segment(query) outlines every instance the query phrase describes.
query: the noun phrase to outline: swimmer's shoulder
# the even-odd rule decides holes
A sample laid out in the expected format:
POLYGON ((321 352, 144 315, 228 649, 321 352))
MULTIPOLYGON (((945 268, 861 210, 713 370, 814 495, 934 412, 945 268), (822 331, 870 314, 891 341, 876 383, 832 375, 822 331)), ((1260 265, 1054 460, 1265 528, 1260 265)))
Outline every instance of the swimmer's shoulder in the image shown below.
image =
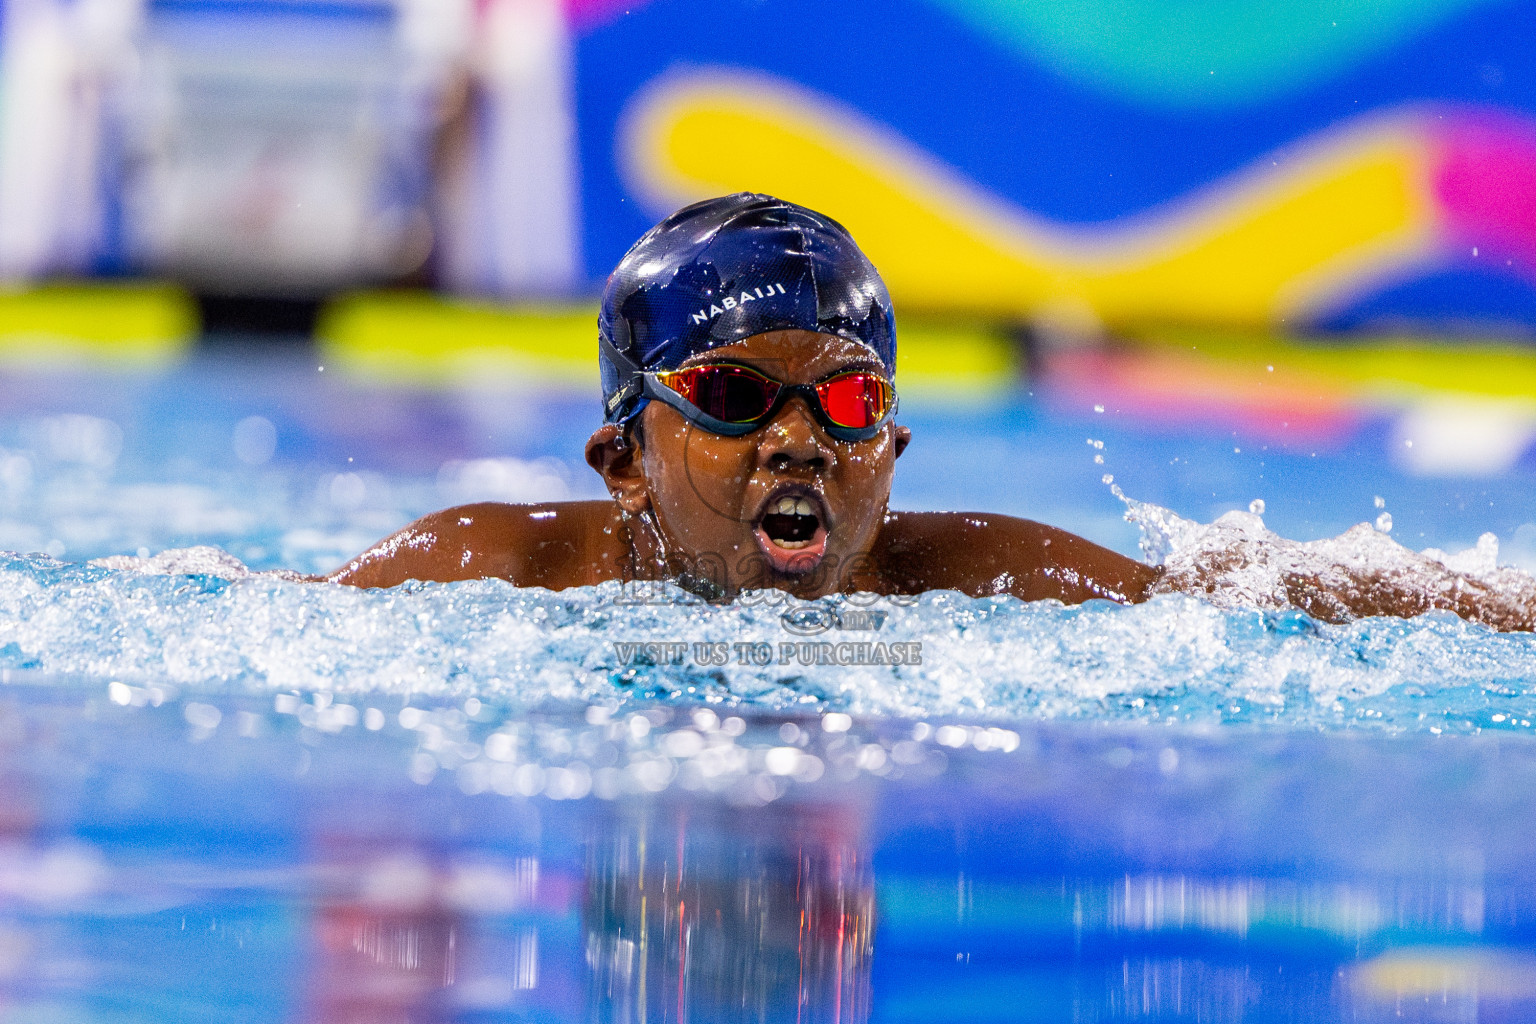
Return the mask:
POLYGON ((1010 594, 1026 600, 1053 598, 1072 604, 1099 597, 1128 603, 1145 599, 1161 570, 1129 558, 1059 528, 1021 518, 991 513, 947 512, 892 512, 886 517, 873 556, 893 591, 913 593, 936 589, 952 589, 975 596, 1010 594))
POLYGON ((617 506, 611 501, 574 501, 533 504, 477 503, 445 509, 422 517, 325 577, 329 581, 363 587, 391 587, 409 580, 446 582, 484 578, 504 578, 519 586, 539 586, 557 589, 590 584, 617 577, 625 549, 616 534, 617 506))

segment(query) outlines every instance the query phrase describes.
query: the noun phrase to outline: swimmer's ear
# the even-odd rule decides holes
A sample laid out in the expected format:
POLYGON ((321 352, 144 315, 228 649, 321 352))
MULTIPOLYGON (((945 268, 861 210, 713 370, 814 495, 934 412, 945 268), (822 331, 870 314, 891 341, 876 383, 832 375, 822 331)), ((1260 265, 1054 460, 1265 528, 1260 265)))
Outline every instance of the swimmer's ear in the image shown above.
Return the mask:
POLYGON ((903 425, 895 425, 894 430, 895 453, 898 458, 905 451, 911 440, 911 429, 903 425))
POLYGON ((585 451, 586 462, 601 475, 614 499, 624 511, 637 514, 650 508, 649 490, 641 466, 638 431, 633 431, 628 438, 620 425, 607 424, 595 431, 588 440, 585 451))

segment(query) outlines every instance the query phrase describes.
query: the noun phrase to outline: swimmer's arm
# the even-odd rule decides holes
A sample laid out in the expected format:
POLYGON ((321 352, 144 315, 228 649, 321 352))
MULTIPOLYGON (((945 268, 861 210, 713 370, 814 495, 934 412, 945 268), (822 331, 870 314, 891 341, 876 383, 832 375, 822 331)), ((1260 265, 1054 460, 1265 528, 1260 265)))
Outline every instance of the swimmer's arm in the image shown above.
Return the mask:
POLYGON ((1336 623, 1372 616, 1412 617, 1433 610, 1451 611, 1469 621, 1485 624, 1504 631, 1530 631, 1533 627, 1532 612, 1474 579, 1450 572, 1430 586, 1422 579, 1407 581, 1381 572, 1341 578, 1339 573, 1326 577, 1298 574, 1288 575, 1284 581, 1288 602, 1319 620, 1336 623))
POLYGON ((1032 521, 995 514, 891 512, 874 555, 894 589, 910 593, 933 589, 952 589, 974 596, 1009 594, 1025 600, 1055 599, 1071 605, 1097 598, 1126 603, 1145 601, 1161 574, 1160 569, 1124 556, 1068 532, 1032 521))
POLYGON ((1531 631, 1536 628, 1536 593, 1529 587, 1495 587, 1474 577, 1437 565, 1428 565, 1412 573, 1379 571, 1352 573, 1345 569, 1315 574, 1288 574, 1284 581, 1289 603, 1318 619, 1334 623, 1375 616, 1412 617, 1432 610, 1451 611, 1467 621, 1483 624, 1501 631, 1531 631))
MULTIPOLYGON (((1166 569, 1154 592, 1176 592, 1217 599, 1221 605, 1233 601, 1264 606, 1279 599, 1319 620, 1334 623, 1375 616, 1408 618, 1435 610, 1452 612, 1464 619, 1505 631, 1536 630, 1536 582, 1514 571, 1496 584, 1447 567, 1440 561, 1399 548, 1394 552, 1398 564, 1388 568, 1370 560, 1318 560, 1275 567, 1271 545, 1222 543, 1189 552, 1166 569), (1258 597, 1251 592, 1256 584, 1266 593, 1258 597), (1278 584, 1272 591, 1264 581, 1270 578, 1278 584)), ((1371 536, 1369 527, 1356 527, 1371 536)))
POLYGON ((361 587, 393 587, 409 580, 445 582, 498 577, 520 586, 540 586, 555 589, 586 585, 617 576, 618 563, 612 531, 603 531, 616 512, 612 502, 595 501, 519 505, 484 503, 461 506, 426 515, 321 579, 361 587))

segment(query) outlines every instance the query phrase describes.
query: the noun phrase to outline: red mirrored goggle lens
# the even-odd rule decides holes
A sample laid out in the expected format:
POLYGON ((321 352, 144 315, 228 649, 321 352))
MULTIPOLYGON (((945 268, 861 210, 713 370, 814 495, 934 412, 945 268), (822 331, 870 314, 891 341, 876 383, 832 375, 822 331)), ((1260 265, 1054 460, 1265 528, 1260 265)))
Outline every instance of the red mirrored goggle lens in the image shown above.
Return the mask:
MULTIPOLYGON (((708 365, 673 372, 662 376, 663 382, 708 415, 730 423, 748 423, 761 418, 771 409, 782 385, 745 367, 726 365, 708 365)), ((834 425, 855 429, 869 428, 879 422, 889 411, 893 394, 890 384, 880 376, 866 371, 853 371, 813 385, 823 413, 834 425)))
POLYGON ((834 377, 815 386, 823 410, 828 418, 839 426, 857 429, 867 428, 879 422, 890 409, 892 390, 888 382, 875 374, 864 372, 854 372, 834 377))
POLYGON ((721 365, 690 368, 665 375, 660 379, 709 416, 731 423, 748 423, 764 415, 771 407, 780 387, 778 383, 743 367, 721 365))

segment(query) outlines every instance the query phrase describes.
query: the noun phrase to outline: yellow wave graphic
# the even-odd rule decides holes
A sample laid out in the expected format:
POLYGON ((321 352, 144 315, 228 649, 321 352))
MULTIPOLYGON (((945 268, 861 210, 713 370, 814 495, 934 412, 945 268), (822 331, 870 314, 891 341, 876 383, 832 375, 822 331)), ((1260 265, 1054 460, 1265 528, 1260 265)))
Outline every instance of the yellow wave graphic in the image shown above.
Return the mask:
POLYGON ((835 102, 777 79, 726 70, 664 75, 636 97, 627 115, 619 152, 632 186, 660 214, 697 199, 740 190, 768 192, 829 213, 847 226, 876 263, 900 306, 1054 319, 1070 327, 1155 321, 1227 324, 1274 323, 1324 307, 1373 280, 1383 280, 1432 257, 1436 223, 1425 181, 1428 153, 1412 114, 1357 121, 1271 155, 1221 183, 1142 215, 1092 229, 1049 223, 983 191, 906 141, 835 102))

